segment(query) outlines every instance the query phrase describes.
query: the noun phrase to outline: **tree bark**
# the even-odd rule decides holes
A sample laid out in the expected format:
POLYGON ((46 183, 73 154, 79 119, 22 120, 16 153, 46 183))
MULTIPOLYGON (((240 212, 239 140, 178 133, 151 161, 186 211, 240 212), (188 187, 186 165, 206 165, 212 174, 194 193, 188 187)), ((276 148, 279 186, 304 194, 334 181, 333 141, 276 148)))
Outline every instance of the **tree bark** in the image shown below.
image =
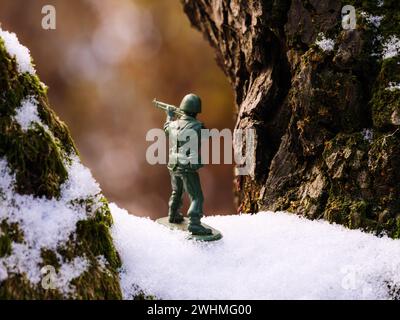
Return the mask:
MULTIPOLYGON (((74 178, 68 166, 74 163, 82 168, 72 139, 66 126, 51 109, 47 97, 47 88, 33 71, 20 70, 29 62, 30 57, 23 53, 28 50, 17 43, 16 38, 0 29, 0 276, 0 299, 117 299, 122 298, 118 270, 121 265, 120 258, 114 247, 109 229, 112 223, 112 217, 106 200, 100 192, 90 195, 71 194, 67 200, 62 201, 64 185, 74 178), (47 286, 42 284, 41 267, 54 268, 55 275, 64 276, 58 287, 47 286), (70 214, 63 220, 57 219, 57 215, 65 214, 66 209, 80 217, 76 223, 72 225, 72 230, 63 240, 59 234, 54 234, 54 229, 58 227, 61 232, 69 220, 75 221, 74 215, 70 214), (80 266, 74 265, 76 261, 86 261, 86 267, 73 276, 80 266), (28 105, 18 121, 18 112, 25 104, 28 105), (20 65, 17 56, 25 56, 25 65, 20 65), (54 243, 58 239, 56 246, 50 247, 47 243, 54 243), (9 39, 7 48, 5 39, 9 39)), ((85 178, 77 177, 83 183, 82 188, 84 194, 85 183, 92 178, 83 172, 85 178)), ((48 268, 43 277, 50 271, 48 268)))
POLYGON ((295 0, 248 0, 182 0, 183 7, 193 26, 202 32, 216 52, 217 61, 230 81, 234 91, 237 110, 237 129, 255 128, 256 143, 253 151, 256 159, 254 170, 249 176, 237 176, 235 186, 238 199, 238 211, 252 213, 262 210, 284 210, 298 213, 311 219, 322 218, 354 228, 362 228, 379 232, 385 231, 392 237, 400 237, 400 116, 400 89, 390 89, 390 85, 400 81, 400 61, 398 53, 391 57, 385 56, 385 44, 394 36, 399 38, 399 2, 389 0, 381 1, 295 0), (353 30, 342 29, 341 8, 348 4, 353 5, 357 12, 357 27, 353 30), (318 45, 321 34, 335 42, 332 50, 324 50, 318 45), (379 23, 370 22, 372 16, 383 16, 379 23))

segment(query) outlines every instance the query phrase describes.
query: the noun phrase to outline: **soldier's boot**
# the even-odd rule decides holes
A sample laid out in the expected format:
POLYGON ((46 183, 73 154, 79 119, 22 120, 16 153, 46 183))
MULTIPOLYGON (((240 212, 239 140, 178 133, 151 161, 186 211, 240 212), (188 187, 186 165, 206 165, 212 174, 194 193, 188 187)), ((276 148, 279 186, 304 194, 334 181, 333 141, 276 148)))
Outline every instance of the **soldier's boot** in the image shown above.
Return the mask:
POLYGON ((188 231, 195 235, 212 235, 212 230, 201 225, 201 218, 203 215, 203 202, 204 200, 202 192, 198 172, 189 173, 184 176, 185 189, 186 189, 189 195, 191 202, 190 206, 188 211, 189 221, 188 231))
POLYGON ((212 234, 212 230, 208 228, 205 228, 201 223, 200 219, 200 215, 196 215, 196 216, 191 215, 189 224, 188 229, 193 235, 210 235, 212 234))
POLYGON ((172 212, 170 211, 168 215, 169 219, 168 218, 169 223, 179 224, 183 222, 184 221, 184 217, 181 213, 177 212, 172 212))
POLYGON ((168 219, 169 223, 179 224, 183 222, 184 221, 184 217, 183 216, 179 211, 181 207, 182 203, 182 190, 180 186, 178 185, 174 185, 174 189, 170 198, 169 203, 168 219))

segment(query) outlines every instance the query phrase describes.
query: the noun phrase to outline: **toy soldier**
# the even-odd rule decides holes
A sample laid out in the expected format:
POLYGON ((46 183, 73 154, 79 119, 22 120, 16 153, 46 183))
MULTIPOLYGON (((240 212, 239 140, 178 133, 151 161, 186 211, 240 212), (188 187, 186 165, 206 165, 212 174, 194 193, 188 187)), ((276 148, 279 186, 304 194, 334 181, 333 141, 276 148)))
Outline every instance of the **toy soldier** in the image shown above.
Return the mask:
POLYGON ((165 133, 169 138, 170 144, 168 168, 171 176, 172 194, 169 201, 169 210, 168 217, 169 223, 179 224, 184 221, 184 217, 179 211, 182 205, 182 199, 184 190, 188 194, 191 202, 188 212, 189 221, 188 230, 192 235, 208 235, 212 234, 212 230, 203 226, 200 221, 203 215, 203 196, 198 171, 202 166, 200 154, 201 136, 201 131, 204 127, 202 123, 195 118, 201 111, 201 100, 197 95, 191 94, 187 94, 183 99, 178 110, 172 106, 164 104, 167 115, 167 120, 164 126, 165 133), (196 139, 191 139, 197 143, 194 148, 186 148, 193 133, 196 139), (179 118, 174 120, 178 114, 179 118))

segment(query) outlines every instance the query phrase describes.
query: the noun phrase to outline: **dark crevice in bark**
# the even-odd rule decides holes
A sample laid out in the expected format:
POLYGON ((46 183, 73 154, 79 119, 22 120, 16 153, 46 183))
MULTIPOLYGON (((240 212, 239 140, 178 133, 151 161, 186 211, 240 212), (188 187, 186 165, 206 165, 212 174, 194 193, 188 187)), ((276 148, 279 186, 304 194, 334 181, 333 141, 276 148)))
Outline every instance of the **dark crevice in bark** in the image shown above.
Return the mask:
POLYGON ((201 31, 216 50, 217 60, 232 84, 237 108, 237 129, 251 128, 256 130, 255 166, 248 176, 237 176, 235 186, 239 212, 255 212, 259 210, 287 210, 313 218, 322 218, 354 228, 388 232, 391 237, 400 237, 400 127, 400 90, 386 90, 390 83, 400 83, 400 56, 383 60, 375 55, 384 42, 393 35, 400 37, 398 16, 393 14, 393 10, 399 10, 400 3, 387 0, 381 8, 375 1, 357 2, 357 11, 385 16, 378 29, 358 14, 356 30, 343 30, 341 24, 341 7, 346 4, 338 0, 322 1, 312 0, 260 1, 181 0, 185 11, 194 27, 201 31), (320 33, 334 41, 332 49, 324 51, 315 41, 320 33))

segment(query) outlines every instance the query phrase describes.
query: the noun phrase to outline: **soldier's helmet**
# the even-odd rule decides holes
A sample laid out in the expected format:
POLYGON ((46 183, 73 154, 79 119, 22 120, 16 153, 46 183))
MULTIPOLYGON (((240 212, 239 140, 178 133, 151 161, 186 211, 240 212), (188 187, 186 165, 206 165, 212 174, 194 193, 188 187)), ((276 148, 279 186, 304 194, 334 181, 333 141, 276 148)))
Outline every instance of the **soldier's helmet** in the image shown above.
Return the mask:
POLYGON ((202 105, 200 97, 194 94, 187 94, 183 99, 180 105, 180 109, 187 113, 196 114, 201 113, 202 105))

